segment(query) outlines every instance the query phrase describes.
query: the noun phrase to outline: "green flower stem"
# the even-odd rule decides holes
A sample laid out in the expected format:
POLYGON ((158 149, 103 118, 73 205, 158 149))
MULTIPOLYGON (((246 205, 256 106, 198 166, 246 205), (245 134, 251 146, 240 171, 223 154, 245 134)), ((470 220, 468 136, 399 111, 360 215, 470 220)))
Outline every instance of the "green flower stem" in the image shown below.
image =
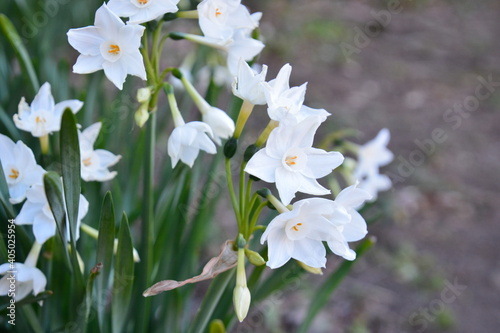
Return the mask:
POLYGON ((176 16, 179 18, 196 19, 200 18, 199 17, 198 12, 197 10, 191 10, 187 11, 181 11, 177 12, 176 16))
POLYGON ((238 225, 238 227, 240 231, 243 229, 241 223, 241 218, 240 211, 234 188, 232 177, 231 166, 230 159, 226 158, 225 161, 226 176, 228 184, 229 192, 229 194, 231 198, 231 202, 234 210, 238 225))
POLYGON ((235 131, 233 135, 234 138, 238 139, 240 136, 247 121, 253 110, 254 106, 255 105, 251 103, 246 100, 244 100, 239 113, 235 127, 235 131))
POLYGON ((263 202, 259 204, 253 213, 249 226, 249 231, 247 237, 248 240, 253 233, 255 230, 256 232, 256 226, 255 228, 258 219, 263 208, 267 206, 268 202, 267 201, 263 201, 263 202))
POLYGON ((45 135, 39 138, 41 147, 41 151, 44 155, 48 154, 50 146, 49 145, 49 139, 48 134, 45 135))
POLYGON ((255 144, 258 148, 262 147, 267 140, 269 136, 273 129, 277 127, 279 124, 280 123, 274 120, 270 120, 270 121, 266 127, 260 135, 257 140, 255 144))
POLYGON ((289 209, 285 206, 283 205, 281 201, 277 199, 274 195, 268 193, 267 198, 272 205, 277 209, 279 213, 282 213, 289 212, 289 209))
POLYGON ((197 106, 201 113, 204 114, 205 110, 211 107, 208 103, 200 94, 195 88, 189 80, 184 76, 181 77, 181 82, 182 82, 187 92, 191 97, 194 102, 197 106))
POLYGON ((32 267, 36 267, 36 263, 37 263, 42 246, 42 245, 35 241, 25 261, 25 264, 28 266, 32 267))
POLYGON ((98 230, 84 223, 81 223, 80 226, 80 230, 82 231, 91 237, 97 240, 98 238, 98 230))
POLYGON ((245 199, 245 176, 244 169, 246 165, 246 163, 245 162, 241 162, 239 180, 239 194, 240 214, 241 222, 243 229, 239 231, 245 235, 246 235, 248 228, 248 220, 247 203, 245 199))
POLYGON ((165 87, 165 91, 167 95, 168 100, 171 112, 174 122, 175 126, 178 127, 184 125, 185 123, 178 107, 173 90, 172 86, 170 84, 166 84, 165 87))

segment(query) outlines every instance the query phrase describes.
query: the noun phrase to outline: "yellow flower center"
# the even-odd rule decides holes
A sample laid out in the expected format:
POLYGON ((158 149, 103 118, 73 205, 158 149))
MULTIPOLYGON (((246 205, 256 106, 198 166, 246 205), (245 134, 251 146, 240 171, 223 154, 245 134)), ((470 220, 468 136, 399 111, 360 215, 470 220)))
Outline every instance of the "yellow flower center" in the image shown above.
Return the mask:
MULTIPOLYGON (((115 55, 119 54, 120 50, 120 47, 119 46, 115 44, 111 44, 109 48, 108 53, 115 55)), ((147 0, 142 0, 145 1, 147 2, 147 0)))
POLYGON ((15 169, 11 169, 11 173, 8 177, 15 180, 16 179, 17 179, 19 175, 19 171, 15 169))
POLYGON ((222 15, 222 13, 219 8, 216 8, 215 15, 217 17, 221 15, 222 15))
POLYGON ((138 0, 138 3, 142 5, 143 5, 147 4, 149 0, 138 0))
POLYGON ((37 124, 40 123, 45 123, 46 121, 46 119, 44 118, 40 118, 38 115, 35 120, 37 124))
POLYGON ((293 165, 297 164, 296 163, 294 160, 298 158, 298 156, 293 156, 291 157, 287 157, 285 160, 286 164, 290 166, 293 165))
POLYGON ((89 157, 83 160, 83 162, 84 166, 88 167, 89 166, 92 164, 91 157, 89 157))
POLYGON ((302 223, 298 223, 292 227, 293 230, 298 231, 299 231, 299 228, 298 227, 302 226, 302 223))

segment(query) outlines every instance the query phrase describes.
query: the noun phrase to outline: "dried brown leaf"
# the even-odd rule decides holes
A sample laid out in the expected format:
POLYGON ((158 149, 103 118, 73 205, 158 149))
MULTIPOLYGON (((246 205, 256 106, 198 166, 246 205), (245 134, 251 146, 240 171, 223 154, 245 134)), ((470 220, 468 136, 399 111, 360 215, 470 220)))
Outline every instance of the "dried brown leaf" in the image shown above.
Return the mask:
POLYGON ((228 270, 236 266, 237 262, 237 252, 233 250, 233 241, 228 240, 224 243, 218 256, 213 258, 205 265, 201 274, 199 275, 183 281, 167 280, 160 281, 144 291, 143 296, 147 297, 156 295, 162 292, 178 288, 189 283, 195 283, 213 278, 219 274, 228 270))

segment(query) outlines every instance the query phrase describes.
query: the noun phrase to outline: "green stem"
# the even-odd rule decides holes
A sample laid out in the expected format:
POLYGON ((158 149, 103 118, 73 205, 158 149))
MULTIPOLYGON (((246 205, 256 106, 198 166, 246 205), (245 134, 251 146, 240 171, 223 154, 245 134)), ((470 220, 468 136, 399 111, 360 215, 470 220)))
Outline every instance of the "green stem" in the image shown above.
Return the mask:
POLYGON ((239 229, 240 231, 242 228, 241 223, 241 219, 239 207, 234 188, 232 177, 231 166, 230 159, 226 158, 225 161, 226 176, 228 184, 229 191, 229 195, 230 195, 233 208, 237 221, 239 229))
POLYGON ((270 120, 270 121, 266 127, 260 135, 257 140, 255 144, 258 148, 262 147, 267 140, 269 136, 273 129, 277 127, 279 124, 280 123, 274 120, 270 120))
POLYGON ((247 236, 247 240, 249 238, 251 234, 255 231, 255 226, 262 210, 265 206, 266 207, 268 202, 264 201, 265 202, 260 203, 258 207, 255 210, 252 216, 252 218, 249 225, 249 231, 247 236))

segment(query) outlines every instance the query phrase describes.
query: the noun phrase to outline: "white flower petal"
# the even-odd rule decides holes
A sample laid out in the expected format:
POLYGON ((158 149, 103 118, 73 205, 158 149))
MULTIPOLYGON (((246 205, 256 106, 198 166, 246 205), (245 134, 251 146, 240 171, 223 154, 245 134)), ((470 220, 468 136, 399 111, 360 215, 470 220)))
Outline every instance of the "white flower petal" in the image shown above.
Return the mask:
POLYGON ((103 65, 104 59, 99 55, 80 55, 77 60, 73 67, 73 72, 80 74, 87 74, 95 72, 99 70, 103 69, 103 65))
POLYGON ((346 241, 350 242, 357 241, 364 238, 367 233, 367 225, 363 217, 354 209, 350 209, 349 212, 351 216, 351 220, 350 223, 345 224, 342 232, 344 236, 346 241))
POLYGON ((87 56, 95 56, 100 55, 100 44, 106 40, 100 35, 99 28, 92 26, 85 27, 76 29, 71 29, 67 32, 68 40, 69 44, 81 54, 87 56))
POLYGON ((262 149, 255 153, 252 157, 248 162, 245 168, 245 172, 250 174, 261 179, 266 182, 270 183, 274 183, 276 180, 275 176, 275 172, 277 168, 281 167, 281 161, 277 159, 268 156, 265 149, 262 149))
POLYGON ((314 267, 325 267, 326 261, 326 250, 322 242, 320 241, 305 238, 299 241, 295 241, 293 250, 292 255, 293 258, 302 262, 309 266, 314 267))
POLYGON ((275 175, 276 181, 276 186, 278 190, 279 194, 281 200, 284 205, 288 205, 295 196, 295 193, 301 188, 303 180, 303 176, 296 172, 287 171, 285 168, 280 167, 276 169, 275 175))

